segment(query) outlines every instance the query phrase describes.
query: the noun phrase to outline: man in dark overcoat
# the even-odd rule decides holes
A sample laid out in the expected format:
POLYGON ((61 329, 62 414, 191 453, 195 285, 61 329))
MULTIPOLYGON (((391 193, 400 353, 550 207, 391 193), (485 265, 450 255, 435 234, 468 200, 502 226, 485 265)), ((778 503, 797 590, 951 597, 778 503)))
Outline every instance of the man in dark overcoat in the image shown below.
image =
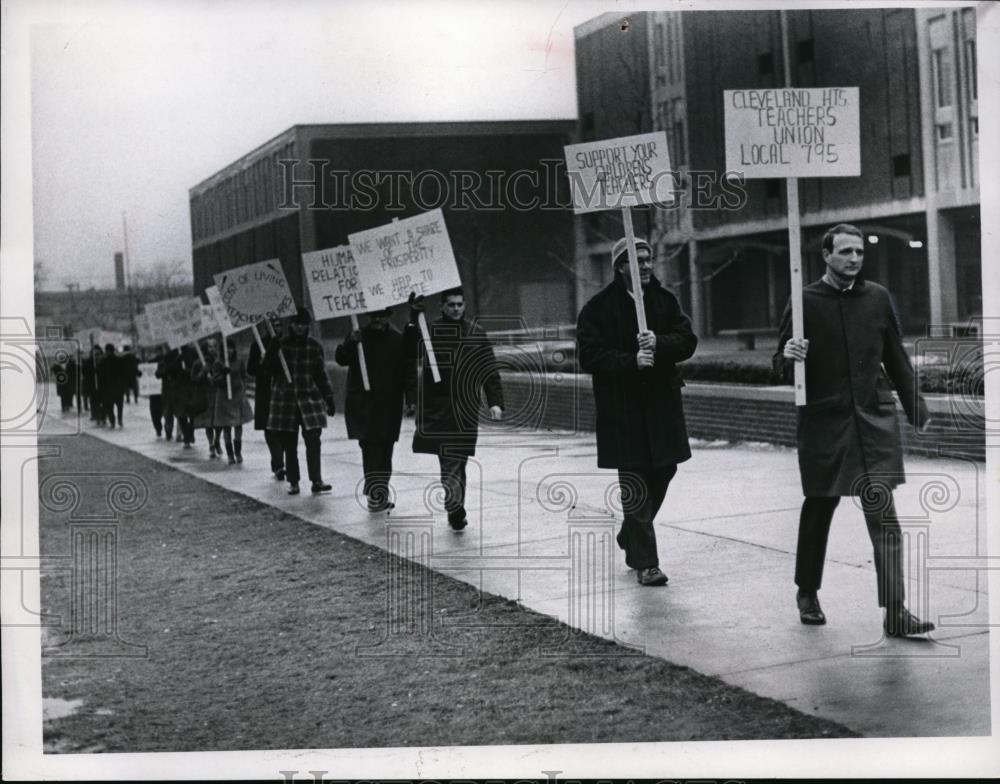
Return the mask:
POLYGON ((100 426, 104 425, 104 418, 101 406, 97 378, 97 368, 103 358, 103 351, 99 345, 93 345, 89 355, 84 358, 81 364, 82 387, 85 398, 89 401, 90 419, 100 426))
POLYGON ((395 507, 390 498, 389 481, 391 477, 394 445, 399 438, 404 401, 407 394, 412 398, 415 393, 415 363, 409 360, 403 336, 389 321, 390 309, 369 314, 367 323, 362 329, 351 332, 334 353, 337 363, 348 368, 346 387, 345 418, 348 437, 359 442, 362 455, 364 480, 363 489, 370 512, 381 512, 395 507), (363 346, 370 390, 365 390, 359 362, 358 347, 363 346))
MULTIPOLYGON (((254 405, 254 430, 264 431, 265 442, 269 450, 271 471, 277 480, 282 481, 286 478, 284 458, 284 449, 279 431, 268 429, 269 424, 272 377, 262 361, 263 354, 255 340, 250 347, 247 363, 247 373, 255 378, 254 405)), ((275 319, 271 321, 272 336, 267 340, 276 346, 282 334, 280 321, 275 319)))
POLYGON ((859 229, 846 223, 829 228, 822 240, 822 255, 827 267, 822 279, 803 288, 804 339, 793 339, 790 304, 785 310, 774 360, 776 370, 789 380, 795 362, 804 362, 807 402, 798 408, 798 457, 804 500, 800 516, 796 562, 797 603, 803 624, 820 625, 827 622, 818 600, 830 523, 841 496, 855 496, 861 504, 874 552, 879 605, 885 609, 884 627, 889 636, 905 636, 933 631, 934 626, 911 615, 904 606, 901 536, 891 491, 905 481, 900 434, 893 391, 894 383, 909 422, 920 429, 927 424, 927 408, 915 387, 913 367, 902 343, 900 322, 890 292, 861 276, 864 257, 864 236, 859 229))
POLYGON ((104 357, 97 366, 97 384, 102 403, 101 407, 107 418, 108 428, 114 428, 116 417, 119 428, 123 427, 123 413, 124 395, 127 368, 123 366, 122 357, 116 353, 115 347, 111 342, 105 345, 104 357))
POLYGON ((636 569, 638 582, 643 585, 664 585, 668 579, 659 567, 654 521, 679 464, 691 457, 681 398, 682 379, 676 365, 694 355, 698 340, 676 298, 652 274, 653 258, 651 245, 643 239, 635 240, 648 331, 639 332, 626 240, 622 238, 612 248, 613 281, 584 305, 577 322, 577 352, 581 370, 592 374, 596 414, 596 432, 599 468, 618 469, 624 517, 617 539, 629 567, 636 569))
MULTIPOLYGON (((421 384, 418 399, 413 449, 415 453, 435 454, 438 458, 449 526, 457 532, 468 525, 465 502, 467 458, 475 455, 482 401, 484 395, 491 419, 498 422, 502 416, 504 402, 500 377, 491 342, 480 327, 465 318, 465 301, 462 289, 452 289, 442 294, 441 316, 427 325, 441 380, 434 381, 428 358, 424 352, 421 384)), ((405 332, 408 346, 419 347, 421 340, 417 319, 424 306, 422 299, 410 296, 410 319, 405 332)))
POLYGON ((299 429, 305 443, 307 468, 313 494, 329 491, 331 486, 323 481, 320 455, 322 430, 327 424, 327 415, 333 416, 335 409, 333 392, 325 366, 324 352, 321 344, 308 335, 312 318, 308 309, 300 308, 289 324, 289 335, 268 346, 262 361, 272 379, 272 383, 268 429, 279 431, 281 436, 290 495, 299 494, 300 469, 297 452, 299 429), (290 372, 291 382, 287 380, 281 362, 282 354, 290 372))

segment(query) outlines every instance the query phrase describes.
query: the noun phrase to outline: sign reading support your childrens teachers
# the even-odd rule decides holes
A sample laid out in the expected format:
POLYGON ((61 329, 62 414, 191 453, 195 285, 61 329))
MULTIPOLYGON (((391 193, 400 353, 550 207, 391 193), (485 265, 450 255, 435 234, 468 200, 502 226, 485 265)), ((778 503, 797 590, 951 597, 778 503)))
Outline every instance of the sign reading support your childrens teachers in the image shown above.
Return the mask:
POLYGON ((673 201, 674 181, 671 172, 665 131, 571 145, 564 147, 568 177, 573 198, 574 210, 577 214, 657 203, 669 203, 673 201))

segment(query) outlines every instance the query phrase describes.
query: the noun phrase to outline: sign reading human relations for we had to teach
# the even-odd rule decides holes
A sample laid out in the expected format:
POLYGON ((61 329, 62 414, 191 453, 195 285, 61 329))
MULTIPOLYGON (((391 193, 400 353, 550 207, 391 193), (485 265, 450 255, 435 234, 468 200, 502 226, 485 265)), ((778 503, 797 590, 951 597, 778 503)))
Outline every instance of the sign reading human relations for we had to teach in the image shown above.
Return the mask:
POLYGON ((723 91, 727 170, 743 173, 745 179, 861 176, 859 126, 859 87, 828 87, 730 90, 723 91))
POLYGON ((214 275, 214 280, 232 327, 238 329, 255 324, 265 319, 278 318, 294 315, 296 307, 279 259, 274 259, 245 265, 214 275))
POLYGON ((674 184, 665 132, 659 132, 564 146, 567 171, 576 214, 650 204, 667 204, 674 200, 674 184))
POLYGON ((322 250, 302 254, 303 269, 306 279, 314 317, 319 320, 363 313, 368 309, 357 266, 349 244, 322 250))
POLYGON ((363 295, 365 307, 363 312, 380 310, 406 301, 411 293, 428 295, 460 286, 461 282, 442 211, 435 210, 349 235, 350 249, 356 263, 357 275, 363 295))

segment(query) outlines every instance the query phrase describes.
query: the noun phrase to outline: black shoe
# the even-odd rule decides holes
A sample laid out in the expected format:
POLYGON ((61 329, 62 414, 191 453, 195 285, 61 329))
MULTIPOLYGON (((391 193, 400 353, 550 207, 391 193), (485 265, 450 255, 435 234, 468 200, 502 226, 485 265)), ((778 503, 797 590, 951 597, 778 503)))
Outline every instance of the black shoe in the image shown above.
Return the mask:
POLYGON ((290 483, 288 493, 290 495, 298 495, 300 492, 299 483, 290 483))
POLYGON ((661 586, 667 584, 668 580, 667 576, 657 567, 651 567, 644 569, 639 569, 637 575, 637 580, 640 585, 647 586, 661 586))
POLYGON ((822 625, 826 624, 826 618, 821 608, 816 592, 808 592, 800 590, 797 593, 796 600, 800 615, 800 622, 807 625, 822 625))
POLYGON ((466 514, 462 513, 460 517, 456 515, 454 517, 450 515, 448 521, 450 527, 455 531, 460 531, 467 527, 468 523, 468 519, 466 514))
POLYGON ((282 481, 286 478, 286 471, 282 468, 274 472, 274 475, 277 480, 282 481))
POLYGON ((932 622, 922 621, 910 613, 904 606, 900 606, 894 611, 888 610, 883 624, 886 635, 892 637, 904 637, 924 634, 934 630, 935 626, 932 622))
POLYGON ((392 502, 386 501, 380 502, 369 499, 367 505, 368 511, 371 513, 379 513, 393 509, 396 505, 392 502))
POLYGON ((332 486, 329 484, 328 484, 321 481, 317 482, 313 482, 311 486, 311 493, 316 494, 327 492, 331 490, 332 486))

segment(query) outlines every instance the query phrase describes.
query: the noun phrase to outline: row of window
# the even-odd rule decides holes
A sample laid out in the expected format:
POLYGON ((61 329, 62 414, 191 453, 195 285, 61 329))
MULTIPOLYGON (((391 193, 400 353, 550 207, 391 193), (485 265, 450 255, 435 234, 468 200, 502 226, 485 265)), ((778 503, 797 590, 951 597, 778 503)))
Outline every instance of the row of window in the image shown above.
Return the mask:
POLYGON ((293 158, 293 143, 289 143, 267 155, 261 157, 251 165, 233 174, 192 199, 191 204, 192 235, 196 241, 225 232, 240 225, 271 213, 276 209, 282 170, 278 163, 280 159, 293 158))

